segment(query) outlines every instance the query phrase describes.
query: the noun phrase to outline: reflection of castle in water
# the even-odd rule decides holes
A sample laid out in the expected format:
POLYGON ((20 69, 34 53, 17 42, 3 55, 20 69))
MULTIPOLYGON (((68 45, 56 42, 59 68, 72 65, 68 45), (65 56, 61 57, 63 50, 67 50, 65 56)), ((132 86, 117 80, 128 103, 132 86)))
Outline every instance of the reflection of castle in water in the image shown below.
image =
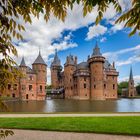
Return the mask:
POLYGON ((67 56, 66 61, 64 65, 64 71, 62 71, 62 67, 60 63, 60 59, 58 58, 57 51, 56 51, 53 62, 52 61, 51 68, 51 76, 52 88, 55 89, 59 90, 60 89, 64 89, 65 93, 65 98, 72 99, 89 99, 98 100, 113 99, 117 99, 117 83, 118 73, 115 68, 115 64, 114 63, 111 65, 100 52, 100 47, 99 49, 97 42, 91 56, 88 56, 88 58, 86 62, 84 62, 77 64, 77 57, 75 57, 71 55, 67 56))

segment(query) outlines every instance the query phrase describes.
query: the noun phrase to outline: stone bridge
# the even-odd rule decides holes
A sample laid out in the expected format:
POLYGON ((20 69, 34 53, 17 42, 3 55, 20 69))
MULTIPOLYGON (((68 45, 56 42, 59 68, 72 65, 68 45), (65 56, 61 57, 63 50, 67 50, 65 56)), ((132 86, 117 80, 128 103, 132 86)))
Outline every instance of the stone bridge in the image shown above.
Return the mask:
POLYGON ((64 99, 65 97, 65 95, 64 88, 59 88, 61 89, 49 89, 47 90, 47 94, 46 95, 49 100, 49 98, 52 99, 64 99))

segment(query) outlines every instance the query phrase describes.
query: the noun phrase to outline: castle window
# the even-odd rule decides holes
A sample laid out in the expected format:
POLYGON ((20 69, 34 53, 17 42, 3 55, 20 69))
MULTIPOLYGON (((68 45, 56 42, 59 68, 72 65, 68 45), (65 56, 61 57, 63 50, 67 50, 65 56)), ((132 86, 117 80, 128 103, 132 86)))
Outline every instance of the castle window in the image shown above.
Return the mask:
POLYGON ((33 90, 32 89, 32 85, 29 85, 29 91, 33 90))
POLYGON ((96 89, 96 85, 94 85, 94 89, 96 89))
POLYGON ((14 94, 13 92, 12 97, 15 98, 15 93, 14 94))
POLYGON ((40 85, 40 90, 42 93, 42 85, 40 85))
POLYGON ((106 89, 106 84, 104 84, 104 89, 106 89))
POLYGON ((12 89, 11 88, 11 85, 9 83, 8 85, 8 90, 12 89))
POLYGON ((113 89, 115 89, 115 84, 113 84, 113 89))
POLYGON ((14 90, 17 90, 17 84, 14 84, 14 90))
POLYGON ((114 76, 112 77, 113 79, 114 81, 114 76))
POLYGON ((86 88, 86 84, 84 82, 84 88, 86 88))

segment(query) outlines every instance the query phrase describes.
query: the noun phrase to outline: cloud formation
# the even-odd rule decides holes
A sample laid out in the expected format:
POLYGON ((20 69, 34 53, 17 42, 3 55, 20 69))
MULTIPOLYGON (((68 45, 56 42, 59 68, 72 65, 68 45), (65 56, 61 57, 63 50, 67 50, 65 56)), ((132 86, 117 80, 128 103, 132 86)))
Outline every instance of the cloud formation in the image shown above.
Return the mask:
POLYGON ((139 56, 137 52, 140 52, 140 45, 137 45, 137 46, 130 48, 124 49, 114 52, 109 52, 102 54, 107 58, 112 60, 110 61, 115 60, 116 62, 116 66, 121 66, 130 64, 138 62, 140 62, 140 54, 139 56), (121 55, 123 55, 129 53, 130 52, 132 52, 134 55, 125 60, 120 60, 117 58, 121 55))
MULTIPOLYGON (((133 76, 135 84, 136 85, 140 83, 140 75, 137 75, 133 76)), ((125 77, 119 79, 119 83, 124 81, 128 81, 129 80, 129 76, 125 77)))
POLYGON ((107 27, 106 27, 102 25, 99 24, 97 25, 90 26, 88 30, 89 30, 87 34, 86 40, 89 40, 95 37, 97 37, 101 35, 105 34, 106 30, 107 32, 107 27))

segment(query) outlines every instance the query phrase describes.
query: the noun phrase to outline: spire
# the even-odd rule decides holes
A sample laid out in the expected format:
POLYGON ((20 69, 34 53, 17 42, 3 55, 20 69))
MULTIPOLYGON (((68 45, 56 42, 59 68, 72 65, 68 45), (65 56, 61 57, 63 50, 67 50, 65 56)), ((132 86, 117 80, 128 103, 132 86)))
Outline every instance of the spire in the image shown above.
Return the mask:
POLYGON ((132 67, 131 65, 130 72, 129 80, 133 80, 133 76, 132 67))
POLYGON ((95 47, 94 47, 92 56, 101 56, 102 54, 100 52, 100 48, 98 46, 97 40, 96 42, 95 47))
POLYGON ((21 67, 26 67, 25 61, 23 56, 20 64, 21 67))
POLYGON ((33 64, 42 64, 46 65, 46 64, 41 55, 40 50, 39 48, 39 54, 37 58, 36 59, 33 64))
POLYGON ((55 49, 55 54, 54 59, 51 65, 52 66, 60 66, 60 59, 58 57, 57 53, 57 49, 55 49))

